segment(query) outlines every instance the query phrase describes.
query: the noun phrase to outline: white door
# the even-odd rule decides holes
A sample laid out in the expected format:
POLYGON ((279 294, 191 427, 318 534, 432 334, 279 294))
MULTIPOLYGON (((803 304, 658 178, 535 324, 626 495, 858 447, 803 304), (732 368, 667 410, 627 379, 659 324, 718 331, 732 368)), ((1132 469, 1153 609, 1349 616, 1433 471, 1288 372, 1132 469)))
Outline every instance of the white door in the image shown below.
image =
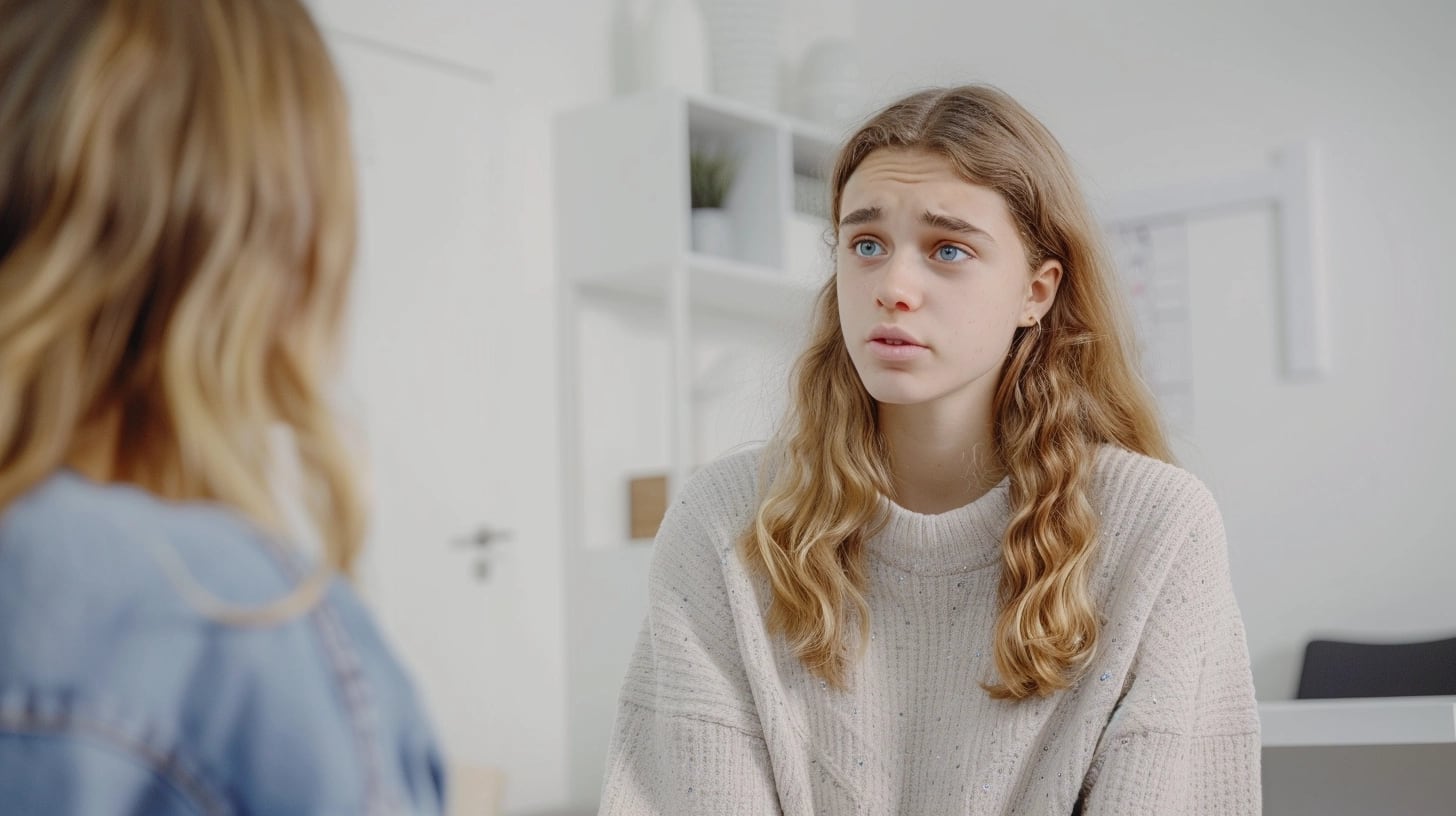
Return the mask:
POLYGON ((359 253, 349 335, 347 388, 369 458, 373 505, 361 583, 389 638, 413 672, 452 762, 500 767, 506 774, 506 802, 513 811, 555 805, 564 786, 564 693, 557 509, 553 346, 530 338, 552 328, 550 289, 531 282, 499 248, 514 224, 503 186, 519 176, 502 158, 503 126, 488 79, 333 31, 329 36, 350 96, 360 179, 359 253), (493 540, 483 549, 466 543, 482 533, 493 540))

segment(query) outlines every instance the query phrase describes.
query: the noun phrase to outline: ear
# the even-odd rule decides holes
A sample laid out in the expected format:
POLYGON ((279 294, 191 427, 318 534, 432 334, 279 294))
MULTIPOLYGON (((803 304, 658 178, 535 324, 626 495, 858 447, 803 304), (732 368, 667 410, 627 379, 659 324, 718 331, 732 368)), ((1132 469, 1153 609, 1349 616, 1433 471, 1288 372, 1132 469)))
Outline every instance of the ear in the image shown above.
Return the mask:
POLYGON ((1028 284, 1026 301, 1023 310, 1023 325, 1033 325, 1039 322, 1050 310, 1054 302, 1063 273, 1061 262, 1054 259, 1045 261, 1032 275, 1028 284))

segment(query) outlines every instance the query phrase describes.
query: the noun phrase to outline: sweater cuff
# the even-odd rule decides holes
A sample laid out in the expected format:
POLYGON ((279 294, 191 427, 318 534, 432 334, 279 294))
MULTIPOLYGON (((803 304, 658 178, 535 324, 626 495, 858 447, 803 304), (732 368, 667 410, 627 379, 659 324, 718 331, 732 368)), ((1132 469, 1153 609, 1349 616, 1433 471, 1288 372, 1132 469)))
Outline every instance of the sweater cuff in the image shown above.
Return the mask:
POLYGON ((1150 732, 1111 737, 1102 763, 1090 780, 1085 816, 1164 816, 1174 814, 1190 816, 1258 816, 1262 811, 1260 741, 1258 733, 1190 737, 1178 734, 1150 732))

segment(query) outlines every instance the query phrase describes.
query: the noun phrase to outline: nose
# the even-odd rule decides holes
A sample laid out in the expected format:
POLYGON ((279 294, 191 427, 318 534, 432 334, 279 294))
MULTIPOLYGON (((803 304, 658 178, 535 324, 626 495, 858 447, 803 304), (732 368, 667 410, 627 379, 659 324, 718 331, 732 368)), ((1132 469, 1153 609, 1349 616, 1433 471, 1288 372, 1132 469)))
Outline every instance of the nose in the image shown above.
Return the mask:
POLYGON ((914 311, 921 305, 922 293, 917 281, 912 262, 902 257, 890 258, 882 267, 883 273, 875 289, 876 306, 889 311, 914 311))

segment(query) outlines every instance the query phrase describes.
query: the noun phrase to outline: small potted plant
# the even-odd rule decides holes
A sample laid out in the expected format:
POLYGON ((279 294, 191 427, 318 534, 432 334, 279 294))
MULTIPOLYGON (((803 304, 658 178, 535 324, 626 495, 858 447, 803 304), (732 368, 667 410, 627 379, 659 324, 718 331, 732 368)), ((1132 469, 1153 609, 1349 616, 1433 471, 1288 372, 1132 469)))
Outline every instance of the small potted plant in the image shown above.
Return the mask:
POLYGON ((691 222, 692 247, 696 252, 725 257, 732 255, 732 227, 725 203, 736 173, 736 163, 732 155, 725 151, 695 145, 690 152, 691 222))

